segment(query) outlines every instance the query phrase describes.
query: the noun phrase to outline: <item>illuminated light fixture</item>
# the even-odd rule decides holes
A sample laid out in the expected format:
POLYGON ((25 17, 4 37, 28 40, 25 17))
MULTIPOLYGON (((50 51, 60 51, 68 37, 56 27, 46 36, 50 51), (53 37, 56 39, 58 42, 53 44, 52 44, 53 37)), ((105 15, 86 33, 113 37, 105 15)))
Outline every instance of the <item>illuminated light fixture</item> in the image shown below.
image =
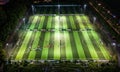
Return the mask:
POLYGON ((23 21, 25 25, 25 18, 23 18, 23 21))
POLYGON ((116 46, 116 43, 112 43, 113 46, 116 46))
POLYGON ((108 13, 110 13, 109 9, 107 12, 108 13))
POLYGON ((60 5, 58 3, 58 14, 60 14, 60 5))
POLYGON ((34 10, 35 10, 33 5, 31 5, 33 14, 34 14, 34 10))
POLYGON ((93 17, 93 20, 96 21, 96 17, 93 17))
POLYGON ((85 3, 84 6, 84 10, 86 10, 87 5, 85 3))
POLYGON ((117 18, 115 17, 117 16, 113 15, 112 14, 113 18, 117 18))
POLYGON ((84 3, 84 7, 87 7, 86 3, 85 5, 84 3))
POLYGON ((10 45, 8 44, 7 42, 6 46, 10 45))
POLYGON ((23 21, 25 21, 25 18, 23 18, 23 21))
POLYGON ((101 6, 101 3, 98 3, 99 6, 101 6))
POLYGON ((59 7, 60 7, 59 3, 58 6, 59 7))

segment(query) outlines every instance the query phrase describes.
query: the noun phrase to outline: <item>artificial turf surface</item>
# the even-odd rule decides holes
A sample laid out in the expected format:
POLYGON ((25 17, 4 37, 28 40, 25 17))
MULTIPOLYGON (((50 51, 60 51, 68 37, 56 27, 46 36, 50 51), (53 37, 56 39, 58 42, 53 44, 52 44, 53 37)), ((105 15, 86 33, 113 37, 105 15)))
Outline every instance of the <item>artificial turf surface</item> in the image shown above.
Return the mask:
POLYGON ((62 60, 60 59, 67 60, 86 60, 90 59, 97 60, 109 60, 110 58, 110 54, 106 48, 106 47, 102 41, 100 36, 98 32, 96 31, 94 26, 93 25, 89 20, 89 19, 86 15, 82 14, 76 14, 74 15, 57 15, 51 16, 53 15, 48 16, 36 15, 30 17, 29 22, 26 29, 19 32, 20 39, 18 41, 15 46, 15 48, 12 54, 12 59, 15 60, 24 60, 22 59, 31 60, 62 60))

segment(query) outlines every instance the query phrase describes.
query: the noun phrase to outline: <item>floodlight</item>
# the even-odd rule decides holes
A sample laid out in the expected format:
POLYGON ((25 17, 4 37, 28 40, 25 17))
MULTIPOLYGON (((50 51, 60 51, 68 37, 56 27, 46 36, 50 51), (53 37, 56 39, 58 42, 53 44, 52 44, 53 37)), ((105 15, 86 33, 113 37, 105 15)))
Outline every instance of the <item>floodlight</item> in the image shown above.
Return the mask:
POLYGON ((116 46, 116 43, 112 43, 113 46, 116 46))
POLYGON ((88 5, 84 4, 84 8, 88 7, 86 6, 88 5))
POLYGON ((32 7, 33 8, 34 8, 33 4, 32 7))
POLYGON ((58 15, 60 12, 60 5, 58 3, 58 15))
POLYGON ((58 6, 59 7, 60 7, 59 3, 58 6))
POLYGON ((23 18, 23 21, 25 21, 25 18, 23 18))
POLYGON ((31 5, 33 14, 34 14, 34 7, 35 6, 31 5))
POLYGON ((85 3, 84 6, 84 10, 86 10, 87 5, 85 3))
POLYGON ((7 42, 6 46, 10 45, 8 44, 7 42))
POLYGON ((109 9, 107 12, 108 13, 110 13, 109 9))
POLYGON ((96 17, 93 17, 93 20, 96 21, 96 17))
POLYGON ((101 6, 101 3, 98 3, 99 6, 101 6))
POLYGON ((113 18, 117 18, 115 17, 117 16, 113 15, 112 14, 113 18))

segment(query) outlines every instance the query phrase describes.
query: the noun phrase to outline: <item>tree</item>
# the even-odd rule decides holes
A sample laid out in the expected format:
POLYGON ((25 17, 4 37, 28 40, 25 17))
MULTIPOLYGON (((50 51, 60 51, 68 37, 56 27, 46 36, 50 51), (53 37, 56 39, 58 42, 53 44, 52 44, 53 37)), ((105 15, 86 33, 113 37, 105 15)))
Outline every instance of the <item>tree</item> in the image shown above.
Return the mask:
POLYGON ((1 48, 3 47, 1 41, 0 43, 0 65, 3 64, 6 58, 6 53, 4 49, 1 48))

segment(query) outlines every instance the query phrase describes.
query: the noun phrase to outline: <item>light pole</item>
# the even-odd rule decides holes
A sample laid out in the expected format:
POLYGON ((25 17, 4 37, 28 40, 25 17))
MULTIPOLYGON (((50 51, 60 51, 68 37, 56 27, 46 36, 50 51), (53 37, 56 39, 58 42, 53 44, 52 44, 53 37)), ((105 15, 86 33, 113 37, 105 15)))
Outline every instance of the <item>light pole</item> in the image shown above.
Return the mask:
POLYGON ((116 44, 117 43, 113 42, 110 44, 115 48, 116 48, 116 44))
POLYGON ((96 22, 96 17, 93 17, 93 24, 97 23, 96 22))
POLYGON ((60 13, 60 5, 58 3, 58 16, 60 13))
POLYGON ((8 57, 9 57, 10 52, 9 51, 9 43, 6 43, 6 49, 8 57))
POLYGON ((86 9, 87 5, 85 3, 84 5, 84 11, 86 11, 86 9))
POLYGON ((23 26, 24 30, 26 27, 25 23, 26 24, 25 22, 25 18, 23 18, 24 28, 23 26))
POLYGON ((32 11, 33 15, 34 13, 34 11, 35 9, 33 5, 31 5, 32 11))
POLYGON ((25 25, 25 18, 23 18, 23 21, 25 25))
POLYGON ((58 24, 60 24, 60 7, 59 0, 58 1, 58 16, 59 14, 58 19, 58 24))
POLYGON ((7 49, 9 45, 9 44, 7 42, 6 47, 7 49))
POLYGON ((60 13, 60 7, 59 0, 58 1, 58 16, 60 13))

